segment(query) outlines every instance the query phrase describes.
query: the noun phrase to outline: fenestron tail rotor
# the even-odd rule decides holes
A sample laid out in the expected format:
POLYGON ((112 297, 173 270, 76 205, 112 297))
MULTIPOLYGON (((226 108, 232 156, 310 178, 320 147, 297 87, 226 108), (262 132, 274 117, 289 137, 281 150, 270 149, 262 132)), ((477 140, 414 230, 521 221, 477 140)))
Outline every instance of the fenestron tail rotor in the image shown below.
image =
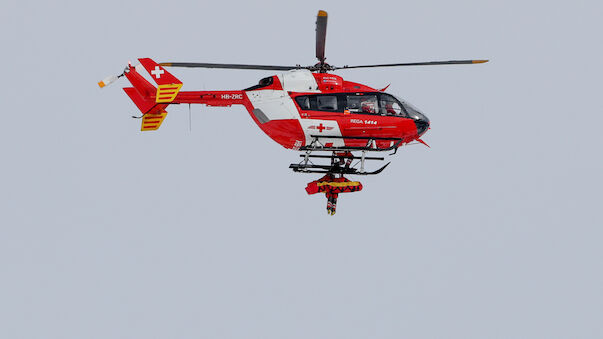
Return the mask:
MULTIPOLYGON (((448 65, 475 64, 488 62, 488 60, 459 60, 437 61, 422 62, 402 63, 363 65, 351 66, 347 65, 339 67, 337 66, 332 66, 326 62, 325 52, 326 42, 326 36, 328 16, 327 12, 323 10, 319 10, 317 15, 316 24, 316 57, 319 62, 314 65, 308 66, 302 66, 298 65, 292 66, 266 65, 240 64, 205 63, 183 62, 168 62, 160 63, 159 65, 167 67, 209 68, 234 69, 285 71, 297 69, 306 69, 315 72, 325 73, 329 71, 349 69, 365 68, 417 66, 440 65, 448 65)), ((117 79, 108 79, 109 83, 117 79)))

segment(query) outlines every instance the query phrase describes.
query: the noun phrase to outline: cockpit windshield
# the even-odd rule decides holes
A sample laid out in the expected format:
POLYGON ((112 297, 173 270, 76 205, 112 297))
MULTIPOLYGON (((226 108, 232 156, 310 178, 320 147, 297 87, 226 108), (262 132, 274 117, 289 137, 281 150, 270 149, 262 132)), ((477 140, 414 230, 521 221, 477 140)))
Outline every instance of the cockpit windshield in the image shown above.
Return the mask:
POLYGON ((406 117, 410 118, 416 121, 422 122, 426 127, 423 128, 426 128, 429 126, 429 119, 423 114, 419 111, 420 110, 408 102, 400 99, 398 99, 401 103, 406 114, 406 117))
POLYGON ((411 104, 410 103, 398 98, 399 101, 401 102, 407 117, 414 119, 419 119, 424 117, 424 116, 420 111, 420 110, 411 104))

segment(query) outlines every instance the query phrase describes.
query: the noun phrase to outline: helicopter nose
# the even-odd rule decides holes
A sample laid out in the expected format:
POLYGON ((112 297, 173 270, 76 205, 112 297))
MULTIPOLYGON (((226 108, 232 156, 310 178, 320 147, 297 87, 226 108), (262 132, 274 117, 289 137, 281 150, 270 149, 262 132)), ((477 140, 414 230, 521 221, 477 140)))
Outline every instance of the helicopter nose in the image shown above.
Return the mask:
POLYGON ((429 119, 425 116, 421 114, 420 116, 415 117, 414 121, 417 129, 417 136, 421 136, 426 132, 430 125, 430 123, 429 119))

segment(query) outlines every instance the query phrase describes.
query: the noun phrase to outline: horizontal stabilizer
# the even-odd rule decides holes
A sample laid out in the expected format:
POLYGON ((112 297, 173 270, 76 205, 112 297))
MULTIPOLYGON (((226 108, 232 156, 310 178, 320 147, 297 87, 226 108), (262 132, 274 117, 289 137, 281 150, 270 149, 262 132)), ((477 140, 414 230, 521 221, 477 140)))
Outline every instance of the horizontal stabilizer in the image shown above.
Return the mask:
POLYGON ((122 88, 138 108, 143 114, 148 112, 157 104, 151 99, 146 99, 133 87, 129 87, 125 88, 122 88))
POLYGON ((138 72, 139 66, 135 67, 130 67, 126 73, 125 71, 125 75, 132 85, 139 93, 142 97, 147 98, 151 98, 156 92, 156 88, 148 81, 138 72))

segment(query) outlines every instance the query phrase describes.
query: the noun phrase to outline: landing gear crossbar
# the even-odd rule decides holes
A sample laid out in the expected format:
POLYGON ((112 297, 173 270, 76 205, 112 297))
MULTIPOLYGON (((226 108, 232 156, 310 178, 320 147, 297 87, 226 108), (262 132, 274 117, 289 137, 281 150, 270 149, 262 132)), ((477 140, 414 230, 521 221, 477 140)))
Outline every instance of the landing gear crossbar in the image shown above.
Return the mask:
MULTIPOLYGON (((310 158, 326 158, 331 159, 335 156, 331 155, 308 155, 300 154, 300 157, 305 158, 306 156, 310 158)), ((382 157, 366 157, 363 159, 368 160, 378 160, 382 161, 386 158, 382 157)), ((362 157, 352 156, 346 158, 350 159, 362 159, 362 157)))

